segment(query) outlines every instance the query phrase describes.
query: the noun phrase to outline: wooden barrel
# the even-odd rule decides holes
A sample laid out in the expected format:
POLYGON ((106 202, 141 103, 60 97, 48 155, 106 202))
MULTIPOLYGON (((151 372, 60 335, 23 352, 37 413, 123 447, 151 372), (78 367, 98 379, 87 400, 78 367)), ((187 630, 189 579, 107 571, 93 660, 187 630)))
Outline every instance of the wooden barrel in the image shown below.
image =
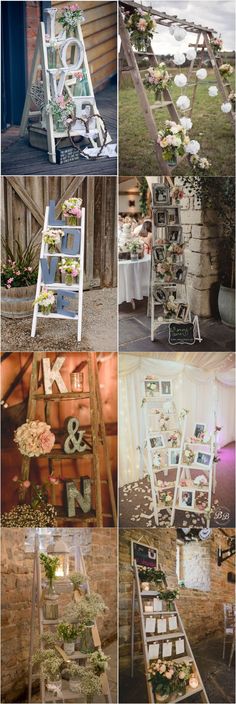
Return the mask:
POLYGON ((16 319, 21 318, 32 317, 33 313, 33 303, 35 299, 36 293, 36 285, 32 285, 27 287, 20 287, 8 289, 1 287, 1 313, 3 317, 8 318, 16 319))

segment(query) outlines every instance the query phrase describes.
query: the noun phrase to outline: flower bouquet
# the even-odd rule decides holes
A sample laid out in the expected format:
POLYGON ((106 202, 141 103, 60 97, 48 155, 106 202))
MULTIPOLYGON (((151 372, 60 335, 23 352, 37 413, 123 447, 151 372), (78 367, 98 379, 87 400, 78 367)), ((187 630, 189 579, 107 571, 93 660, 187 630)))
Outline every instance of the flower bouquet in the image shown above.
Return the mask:
POLYGON ((75 226, 78 224, 78 219, 80 219, 82 214, 81 207, 82 203, 82 199, 80 198, 72 198, 65 200, 62 206, 63 217, 68 225, 75 226))
POLYGON ((157 277, 161 279, 164 282, 170 282, 172 279, 172 267, 171 262, 163 261, 164 262, 159 262, 156 267, 156 269, 157 277))
POLYGON ((108 668, 108 662, 110 658, 110 657, 105 655, 101 648, 98 648, 98 650, 95 650, 89 657, 89 663, 92 667, 95 673, 95 674, 99 676, 102 672, 105 672, 108 668))
POLYGON ((57 229, 48 229, 42 232, 43 236, 43 240, 47 245, 48 243, 48 252, 53 254, 56 250, 57 246, 61 244, 61 238, 62 238, 64 234, 63 230, 57 229))
POLYGON ((39 420, 31 421, 28 420, 16 430, 14 436, 14 442, 16 442, 22 455, 29 457, 38 457, 50 453, 55 443, 55 436, 51 431, 49 425, 43 421, 37 421, 39 420))
POLYGON ((194 463, 195 455, 195 454, 191 448, 187 447, 183 452, 182 463, 189 466, 193 464, 194 463))
POLYGON ((74 4, 70 3, 70 4, 62 9, 60 16, 58 19, 58 21, 66 31, 67 36, 74 35, 75 37, 78 23, 84 22, 84 18, 83 11, 79 8, 78 4, 74 4))
POLYGON ((62 94, 61 96, 54 100, 50 100, 46 107, 46 112, 51 114, 53 117, 53 121, 55 130, 59 132, 67 130, 74 118, 75 110, 75 105, 70 98, 67 99, 66 100, 62 94))
POLYGON ((166 507, 170 506, 173 500, 173 497, 171 493, 167 491, 165 491, 160 493, 160 502, 166 506, 166 507))
POLYGON ((171 85, 172 81, 171 77, 166 68, 165 63, 161 63, 156 67, 149 67, 145 76, 143 82, 146 88, 155 90, 154 91, 156 99, 160 96, 163 90, 171 85))
POLYGON ((193 168, 194 172, 199 173, 203 173, 209 170, 211 166, 211 162, 205 157, 201 157, 196 154, 197 155, 192 155, 190 158, 190 162, 193 168))
POLYGON ((234 70, 232 66, 230 64, 226 63, 219 66, 219 70, 223 78, 227 78, 232 75, 234 70))
POLYGON ((178 186, 174 186, 170 193, 171 197, 171 199, 175 201, 178 205, 180 202, 184 197, 185 193, 183 189, 182 189, 178 186))
POLYGON ((186 132, 186 129, 182 125, 170 120, 165 120, 165 128, 159 131, 157 141, 161 148, 162 148, 164 160, 168 162, 173 165, 177 162, 177 157, 182 157, 185 153, 185 146, 189 143, 190 139, 186 132))
POLYGON ((39 305, 40 312, 44 315, 48 315, 51 313, 52 307, 55 301, 55 297, 52 291, 45 290, 44 289, 34 301, 33 305, 39 305))
POLYGON ((174 447, 178 447, 179 443, 179 436, 180 436, 179 432, 173 432, 168 438, 168 445, 169 443, 170 447, 176 448, 174 447))
POLYGON ((57 68, 57 53, 59 45, 56 37, 52 38, 47 34, 45 34, 45 38, 47 51, 48 66, 49 70, 51 68, 57 68))
POLYGON ((222 37, 212 37, 210 40, 210 45, 212 49, 214 54, 216 55, 222 50, 223 44, 223 40, 220 38, 222 37))
POLYGON ((178 301, 177 303, 173 295, 170 295, 168 299, 164 304, 163 309, 164 317, 168 319, 169 318, 177 317, 176 316, 179 305, 178 301))
POLYGON ((138 51, 143 51, 147 50, 153 37, 154 32, 156 27, 156 23, 150 13, 140 10, 135 9, 131 14, 130 11, 125 11, 124 15, 124 19, 125 25, 130 35, 131 42, 138 51))
POLYGON ((156 702, 167 701, 175 691, 175 684, 174 680, 175 670, 175 663, 171 661, 161 660, 159 658, 148 667, 149 681, 151 682, 156 702))
POLYGON ((80 271, 80 264, 79 260, 75 260, 67 258, 66 259, 62 258, 62 263, 63 264, 59 265, 59 269, 64 275, 65 273, 65 284, 69 286, 76 282, 78 276, 80 271))

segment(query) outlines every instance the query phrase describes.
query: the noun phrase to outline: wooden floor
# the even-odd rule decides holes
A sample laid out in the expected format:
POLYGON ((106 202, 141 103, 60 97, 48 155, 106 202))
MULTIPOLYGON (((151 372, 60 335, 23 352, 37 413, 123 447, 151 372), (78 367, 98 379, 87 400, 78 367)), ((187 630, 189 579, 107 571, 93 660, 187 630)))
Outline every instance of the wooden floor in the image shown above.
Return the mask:
MULTIPOLYGON (((5 175, 98 175, 116 175, 117 171, 117 159, 113 158, 108 158, 88 161, 82 158, 78 161, 72 162, 67 165, 52 164, 48 161, 47 152, 32 148, 29 144, 27 138, 21 138, 16 135, 17 131, 14 127, 14 136, 12 140, 8 137, 8 131, 2 135, 2 174, 5 175)), ((117 142, 117 100, 116 83, 112 82, 103 90, 96 95, 96 100, 98 109, 105 122, 113 142, 117 142)))

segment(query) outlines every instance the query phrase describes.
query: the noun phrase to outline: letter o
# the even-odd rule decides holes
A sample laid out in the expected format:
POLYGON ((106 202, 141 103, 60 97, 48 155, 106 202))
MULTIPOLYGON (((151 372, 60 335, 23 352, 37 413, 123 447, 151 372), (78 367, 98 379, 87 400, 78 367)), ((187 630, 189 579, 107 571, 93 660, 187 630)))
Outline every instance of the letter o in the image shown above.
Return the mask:
POLYGON ((76 38, 72 37, 67 39, 65 43, 63 45, 60 51, 61 60, 64 68, 66 68, 70 71, 77 71, 81 66, 83 62, 84 56, 84 52, 82 43, 76 38), (66 53, 69 46, 76 46, 78 51, 78 58, 77 63, 73 64, 68 64, 67 62, 66 53))

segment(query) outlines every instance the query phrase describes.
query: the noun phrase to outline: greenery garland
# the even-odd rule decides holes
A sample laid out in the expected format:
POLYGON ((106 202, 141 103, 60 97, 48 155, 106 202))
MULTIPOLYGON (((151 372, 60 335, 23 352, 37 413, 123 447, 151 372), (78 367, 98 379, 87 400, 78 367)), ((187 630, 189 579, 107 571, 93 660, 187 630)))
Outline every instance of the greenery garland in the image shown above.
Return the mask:
POLYGON ((146 178, 142 177, 140 180, 140 184, 139 193, 140 197, 139 200, 139 205, 140 211, 142 215, 143 216, 147 215, 147 201, 148 183, 146 178))

